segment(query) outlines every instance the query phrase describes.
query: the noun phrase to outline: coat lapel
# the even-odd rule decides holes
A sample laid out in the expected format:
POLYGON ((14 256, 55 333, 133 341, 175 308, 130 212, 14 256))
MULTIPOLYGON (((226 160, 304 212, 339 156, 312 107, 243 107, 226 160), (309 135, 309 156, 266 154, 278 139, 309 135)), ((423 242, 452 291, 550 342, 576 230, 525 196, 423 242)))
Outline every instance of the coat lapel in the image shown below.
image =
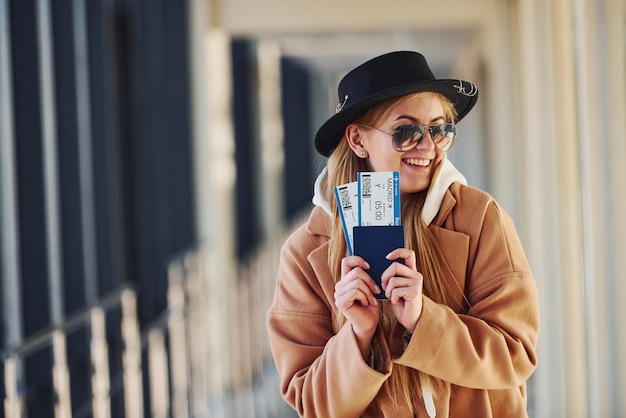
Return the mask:
MULTIPOLYGON (((327 301, 334 301, 334 293, 335 281, 333 275, 328 266, 328 259, 329 241, 331 225, 331 220, 324 210, 316 206, 312 212, 307 227, 308 233, 314 236, 318 236, 325 240, 325 242, 310 252, 307 258, 315 274, 326 297, 327 301)), ((333 318, 336 313, 336 307, 329 302, 328 306, 333 313, 333 318)))
POLYGON ((439 212, 437 216, 429 227, 435 238, 456 283, 456 286, 452 287, 454 305, 452 306, 458 313, 468 308, 464 302, 465 286, 469 253, 470 236, 464 233, 452 230, 454 222, 452 214, 452 210, 456 204, 456 200, 448 190, 445 195, 439 212))

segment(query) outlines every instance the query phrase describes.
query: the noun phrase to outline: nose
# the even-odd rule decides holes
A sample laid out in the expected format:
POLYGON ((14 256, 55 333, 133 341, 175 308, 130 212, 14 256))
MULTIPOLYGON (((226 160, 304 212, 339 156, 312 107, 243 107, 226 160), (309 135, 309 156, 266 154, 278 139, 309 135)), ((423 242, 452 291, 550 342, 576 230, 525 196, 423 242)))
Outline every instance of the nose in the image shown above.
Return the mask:
POLYGON ((435 146, 434 142, 432 139, 431 131, 432 127, 427 127, 425 130, 416 147, 417 149, 426 150, 430 150, 434 148, 435 146))

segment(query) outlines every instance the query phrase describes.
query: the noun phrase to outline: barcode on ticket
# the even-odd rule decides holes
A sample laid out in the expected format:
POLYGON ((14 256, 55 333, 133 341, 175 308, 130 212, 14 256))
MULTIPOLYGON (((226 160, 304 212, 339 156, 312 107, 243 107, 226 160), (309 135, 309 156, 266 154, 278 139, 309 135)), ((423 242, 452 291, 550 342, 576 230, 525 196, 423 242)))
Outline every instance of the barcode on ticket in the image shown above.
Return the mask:
POLYGON ((353 255, 353 227, 358 225, 358 210, 353 206, 358 205, 358 182, 353 182, 343 185, 334 187, 335 197, 337 201, 349 255, 353 255))
POLYGON ((342 209, 347 210, 352 209, 352 203, 350 195, 347 186, 343 186, 336 189, 339 196, 340 201, 340 205, 342 209))

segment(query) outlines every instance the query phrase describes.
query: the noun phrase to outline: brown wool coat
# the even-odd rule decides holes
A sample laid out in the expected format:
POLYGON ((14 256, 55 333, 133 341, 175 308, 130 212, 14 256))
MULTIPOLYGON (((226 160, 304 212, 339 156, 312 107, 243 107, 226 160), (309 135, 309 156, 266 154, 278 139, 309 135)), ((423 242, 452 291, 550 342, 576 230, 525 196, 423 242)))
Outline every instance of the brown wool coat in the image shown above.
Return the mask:
MULTIPOLYGON (((320 207, 314 208, 307 223, 293 233, 283 246, 274 299, 268 313, 267 324, 272 351, 282 382, 283 397, 301 416, 322 418, 339 417, 412 417, 413 412, 390 407, 379 410, 373 400, 384 395, 378 392, 397 363, 411 367, 451 383, 451 393, 437 394, 435 401, 438 417, 526 417, 526 382, 538 363, 535 352, 539 328, 538 294, 531 270, 512 221, 490 196, 480 190, 454 183, 446 193, 438 215, 430 226, 454 275, 470 304, 464 313, 459 299, 452 307, 440 305, 424 296, 423 310, 414 333, 405 349, 401 337, 404 331, 398 324, 387 342, 380 328, 374 338, 378 351, 373 369, 361 357, 351 326, 344 326, 337 330, 333 326, 337 311, 334 302, 334 279, 328 267, 327 256, 331 219, 320 207)), ((418 405, 417 417, 428 417, 423 405, 418 405)))

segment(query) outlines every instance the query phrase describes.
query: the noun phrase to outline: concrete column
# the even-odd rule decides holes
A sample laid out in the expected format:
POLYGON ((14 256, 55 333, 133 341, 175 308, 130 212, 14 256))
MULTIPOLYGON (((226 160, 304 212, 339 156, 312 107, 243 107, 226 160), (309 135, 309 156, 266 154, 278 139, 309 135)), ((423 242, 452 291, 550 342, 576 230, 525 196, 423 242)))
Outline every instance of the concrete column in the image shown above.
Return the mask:
POLYGON ((626 216, 626 193, 621 192, 626 190, 626 143, 623 139, 626 131, 626 98, 624 94, 626 86, 626 4, 623 0, 608 0, 604 9, 599 15, 599 20, 605 22, 606 58, 606 82, 603 90, 605 102, 610 112, 610 119, 606 125, 607 153, 607 164, 609 168, 607 181, 608 195, 604 197, 612 203, 606 222, 609 230, 611 257, 609 263, 610 267, 606 277, 612 282, 606 306, 613 311, 608 319, 611 326, 612 340, 610 346, 613 351, 609 372, 614 376, 611 391, 613 397, 612 404, 616 408, 614 415, 626 415, 626 391, 626 359, 623 354, 626 350, 626 329, 621 322, 621 318, 626 318, 626 306, 623 302, 626 298, 626 280, 623 280, 626 269, 626 216))
POLYGON ((231 109, 232 86, 230 64, 230 37, 225 31, 211 26, 211 11, 207 2, 199 0, 190 0, 189 4, 192 58, 191 67, 191 84, 194 88, 192 95, 193 140, 197 230, 201 241, 214 249, 224 262, 233 259, 234 249, 234 186, 235 182, 234 143, 231 109))
POLYGON ((626 156, 623 138, 625 123, 625 110, 624 87, 626 52, 624 41, 624 3, 608 0, 593 2, 574 0, 574 35, 576 50, 576 88, 578 103, 576 119, 579 127, 578 143, 581 180, 580 184, 583 236, 585 334, 587 346, 588 392, 589 401, 587 417, 622 416, 625 410, 618 407, 624 403, 618 382, 623 386, 625 377, 617 373, 624 370, 623 352, 619 351, 619 343, 623 349, 624 333, 619 317, 625 288, 620 277, 624 277, 623 249, 625 245, 623 211, 626 201, 619 187, 624 185, 626 156))
POLYGON ((280 231, 283 218, 283 209, 284 161, 281 99, 280 56, 281 52, 277 41, 259 41, 257 48, 258 65, 260 148, 260 170, 259 177, 260 199, 259 206, 262 210, 262 238, 267 239, 273 237, 280 231))
POLYGON ((554 3, 536 0, 525 2, 518 2, 510 9, 513 41, 513 53, 511 58, 513 106, 516 117, 517 142, 511 146, 518 156, 516 164, 517 180, 519 187, 518 227, 539 288, 541 316, 541 331, 538 346, 539 366, 529 385, 529 397, 536 416, 560 416, 584 417, 586 412, 587 374, 585 359, 587 350, 584 329, 585 315, 581 308, 584 301, 582 251, 582 232, 579 221, 580 211, 579 170, 577 163, 575 104, 577 99, 573 94, 573 74, 572 39, 566 35, 569 27, 554 3))

